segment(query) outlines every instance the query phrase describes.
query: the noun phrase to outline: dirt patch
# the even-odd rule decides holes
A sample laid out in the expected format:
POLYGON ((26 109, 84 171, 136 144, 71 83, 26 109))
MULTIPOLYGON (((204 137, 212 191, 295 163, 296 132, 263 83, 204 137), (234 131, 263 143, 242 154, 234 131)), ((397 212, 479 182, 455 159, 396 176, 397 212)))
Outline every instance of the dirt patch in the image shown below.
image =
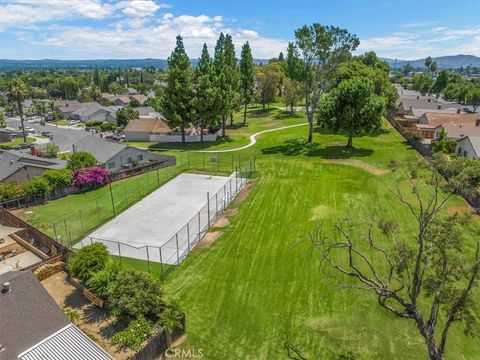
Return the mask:
POLYGON ((310 218, 311 221, 320 220, 324 219, 333 215, 336 213, 336 210, 329 207, 325 205, 320 205, 316 207, 311 209, 311 214, 312 214, 310 218))
POLYGON ((388 170, 379 168, 364 162, 360 160, 354 159, 342 160, 332 159, 330 160, 324 160, 325 163, 334 164, 339 164, 343 165, 352 166, 366 171, 374 175, 383 175, 389 172, 388 170))
POLYGON ((449 214, 456 214, 454 213, 463 214, 474 213, 474 210, 467 204, 462 204, 464 205, 454 206, 450 206, 445 209, 445 211, 449 214))
POLYGON ((238 194, 235 198, 233 202, 234 205, 238 205, 244 201, 248 195, 255 185, 255 182, 251 181, 250 180, 238 194))
POLYGON ((62 271, 40 282, 59 306, 66 306, 75 309, 80 314, 80 319, 76 325, 92 339, 116 359, 119 360, 126 360, 132 356, 134 352, 128 351, 118 351, 116 347, 111 344, 109 340, 114 333, 119 330, 118 325, 114 317, 109 316, 106 310, 99 308, 91 303, 83 296, 82 292, 71 284, 67 279, 67 273, 62 271))
POLYGON ((215 231, 211 232, 208 232, 200 241, 196 247, 198 248, 196 249, 201 249, 209 247, 212 243, 216 241, 219 237, 223 235, 223 232, 221 231, 215 231))
POLYGON ((215 228, 223 228, 229 225, 230 223, 228 217, 225 216, 225 214, 222 214, 218 219, 213 225, 212 227, 215 228))
POLYGON ((225 210, 222 215, 228 218, 233 216, 239 211, 235 208, 229 208, 225 210))

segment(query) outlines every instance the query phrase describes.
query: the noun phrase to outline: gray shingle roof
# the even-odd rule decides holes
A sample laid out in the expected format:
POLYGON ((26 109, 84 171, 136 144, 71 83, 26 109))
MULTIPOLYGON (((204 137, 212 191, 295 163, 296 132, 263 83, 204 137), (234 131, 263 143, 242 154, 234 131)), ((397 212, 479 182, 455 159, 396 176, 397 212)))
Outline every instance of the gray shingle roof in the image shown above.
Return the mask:
POLYGON ((97 137, 91 136, 87 136, 80 140, 74 144, 76 151, 85 151, 90 153, 96 158, 98 162, 102 164, 107 163, 109 159, 110 159, 117 154, 127 148, 127 145, 120 143, 101 139, 97 137))
POLYGON ((0 284, 6 282, 10 282, 10 292, 0 292, 0 343, 4 348, 0 353, 0 360, 8 360, 17 359, 18 355, 59 330, 70 324, 69 320, 33 274, 29 271, 17 272, 10 272, 0 275, 0 284))
POLYGON ((38 360, 42 359, 67 360, 112 360, 113 358, 96 344, 88 338, 85 334, 72 324, 69 324, 58 332, 42 341, 41 343, 37 344, 23 353, 17 358, 20 360, 38 360))
POLYGON ((0 181, 8 177, 20 169, 26 166, 30 166, 40 168, 42 168, 46 170, 51 169, 57 169, 66 167, 67 163, 66 161, 58 159, 42 158, 23 153, 19 151, 11 150, 0 150, 0 181))
POLYGON ((470 136, 468 136, 468 138, 470 141, 475 152, 478 158, 479 156, 480 158, 480 137, 470 136))

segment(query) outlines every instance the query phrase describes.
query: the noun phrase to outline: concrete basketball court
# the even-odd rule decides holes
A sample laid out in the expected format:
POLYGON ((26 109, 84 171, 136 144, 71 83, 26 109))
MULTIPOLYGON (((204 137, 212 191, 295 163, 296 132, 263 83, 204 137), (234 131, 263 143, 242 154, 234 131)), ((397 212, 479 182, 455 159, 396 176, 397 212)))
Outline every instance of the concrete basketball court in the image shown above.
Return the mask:
POLYGON ((105 244, 111 254, 170 264, 178 264, 188 253, 196 242, 201 238, 201 234, 208 230, 209 221, 215 218, 216 212, 226 207, 240 188, 241 179, 236 179, 234 175, 228 177, 199 174, 183 173, 170 181, 89 235, 73 247, 80 248, 95 242, 101 242, 105 244), (208 193, 210 197, 210 213, 207 208, 207 197, 208 193))

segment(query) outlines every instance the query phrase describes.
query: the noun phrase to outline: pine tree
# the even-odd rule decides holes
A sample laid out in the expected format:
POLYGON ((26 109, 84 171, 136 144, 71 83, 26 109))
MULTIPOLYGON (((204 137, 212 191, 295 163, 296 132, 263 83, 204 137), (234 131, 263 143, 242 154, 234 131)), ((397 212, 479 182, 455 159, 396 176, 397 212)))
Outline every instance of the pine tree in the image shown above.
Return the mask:
POLYGON ((239 84, 239 79, 237 65, 237 61, 235 55, 235 51, 231 36, 227 34, 226 36, 222 33, 221 33, 216 45, 214 63, 217 76, 217 88, 218 86, 221 101, 222 129, 222 137, 226 137, 225 129, 227 116, 231 115, 234 110, 239 84))
POLYGON ((283 52, 280 52, 278 57, 278 61, 281 62, 285 61, 284 55, 283 52))
POLYGON ((244 107, 244 119, 243 124, 246 125, 247 106, 252 100, 254 93, 255 86, 253 58, 251 53, 251 49, 248 40, 242 47, 241 57, 240 62, 240 80, 241 86, 242 100, 244 107))
POLYGON ((195 108, 197 121, 200 127, 201 141, 203 141, 203 131, 207 126, 216 126, 219 115, 219 94, 216 85, 216 80, 214 64, 208 52, 207 44, 204 43, 202 53, 195 71, 195 108))
POLYGON ((94 85, 99 86, 100 86, 100 77, 97 65, 95 65, 94 76, 94 80, 93 78, 94 85))
POLYGON ((168 68, 166 78, 167 85, 164 90, 164 95, 162 99, 162 111, 170 127, 180 127, 182 138, 182 142, 185 142, 185 128, 191 123, 193 116, 193 111, 194 99, 192 77, 193 74, 188 55, 186 54, 182 38, 181 36, 177 36, 176 46, 168 60, 168 68))

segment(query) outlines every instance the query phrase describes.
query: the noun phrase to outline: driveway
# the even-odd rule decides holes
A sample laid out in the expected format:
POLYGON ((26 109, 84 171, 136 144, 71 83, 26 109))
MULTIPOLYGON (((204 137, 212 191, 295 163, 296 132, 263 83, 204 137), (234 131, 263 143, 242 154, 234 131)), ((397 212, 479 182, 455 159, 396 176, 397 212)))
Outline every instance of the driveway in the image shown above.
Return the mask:
MULTIPOLYGON (((87 132, 82 129, 71 128, 67 127, 58 127, 52 124, 48 124, 44 126, 37 122, 32 122, 28 120, 25 122, 25 126, 31 127, 35 129, 36 133, 39 134, 44 131, 48 131, 53 134, 53 142, 59 146, 60 152, 71 151, 72 149, 72 144, 87 136, 92 136, 91 133, 87 132)), ((18 129, 21 125, 19 118, 8 118, 5 120, 7 127, 18 129)), ((39 148, 45 146, 45 144, 39 144, 39 148)))

